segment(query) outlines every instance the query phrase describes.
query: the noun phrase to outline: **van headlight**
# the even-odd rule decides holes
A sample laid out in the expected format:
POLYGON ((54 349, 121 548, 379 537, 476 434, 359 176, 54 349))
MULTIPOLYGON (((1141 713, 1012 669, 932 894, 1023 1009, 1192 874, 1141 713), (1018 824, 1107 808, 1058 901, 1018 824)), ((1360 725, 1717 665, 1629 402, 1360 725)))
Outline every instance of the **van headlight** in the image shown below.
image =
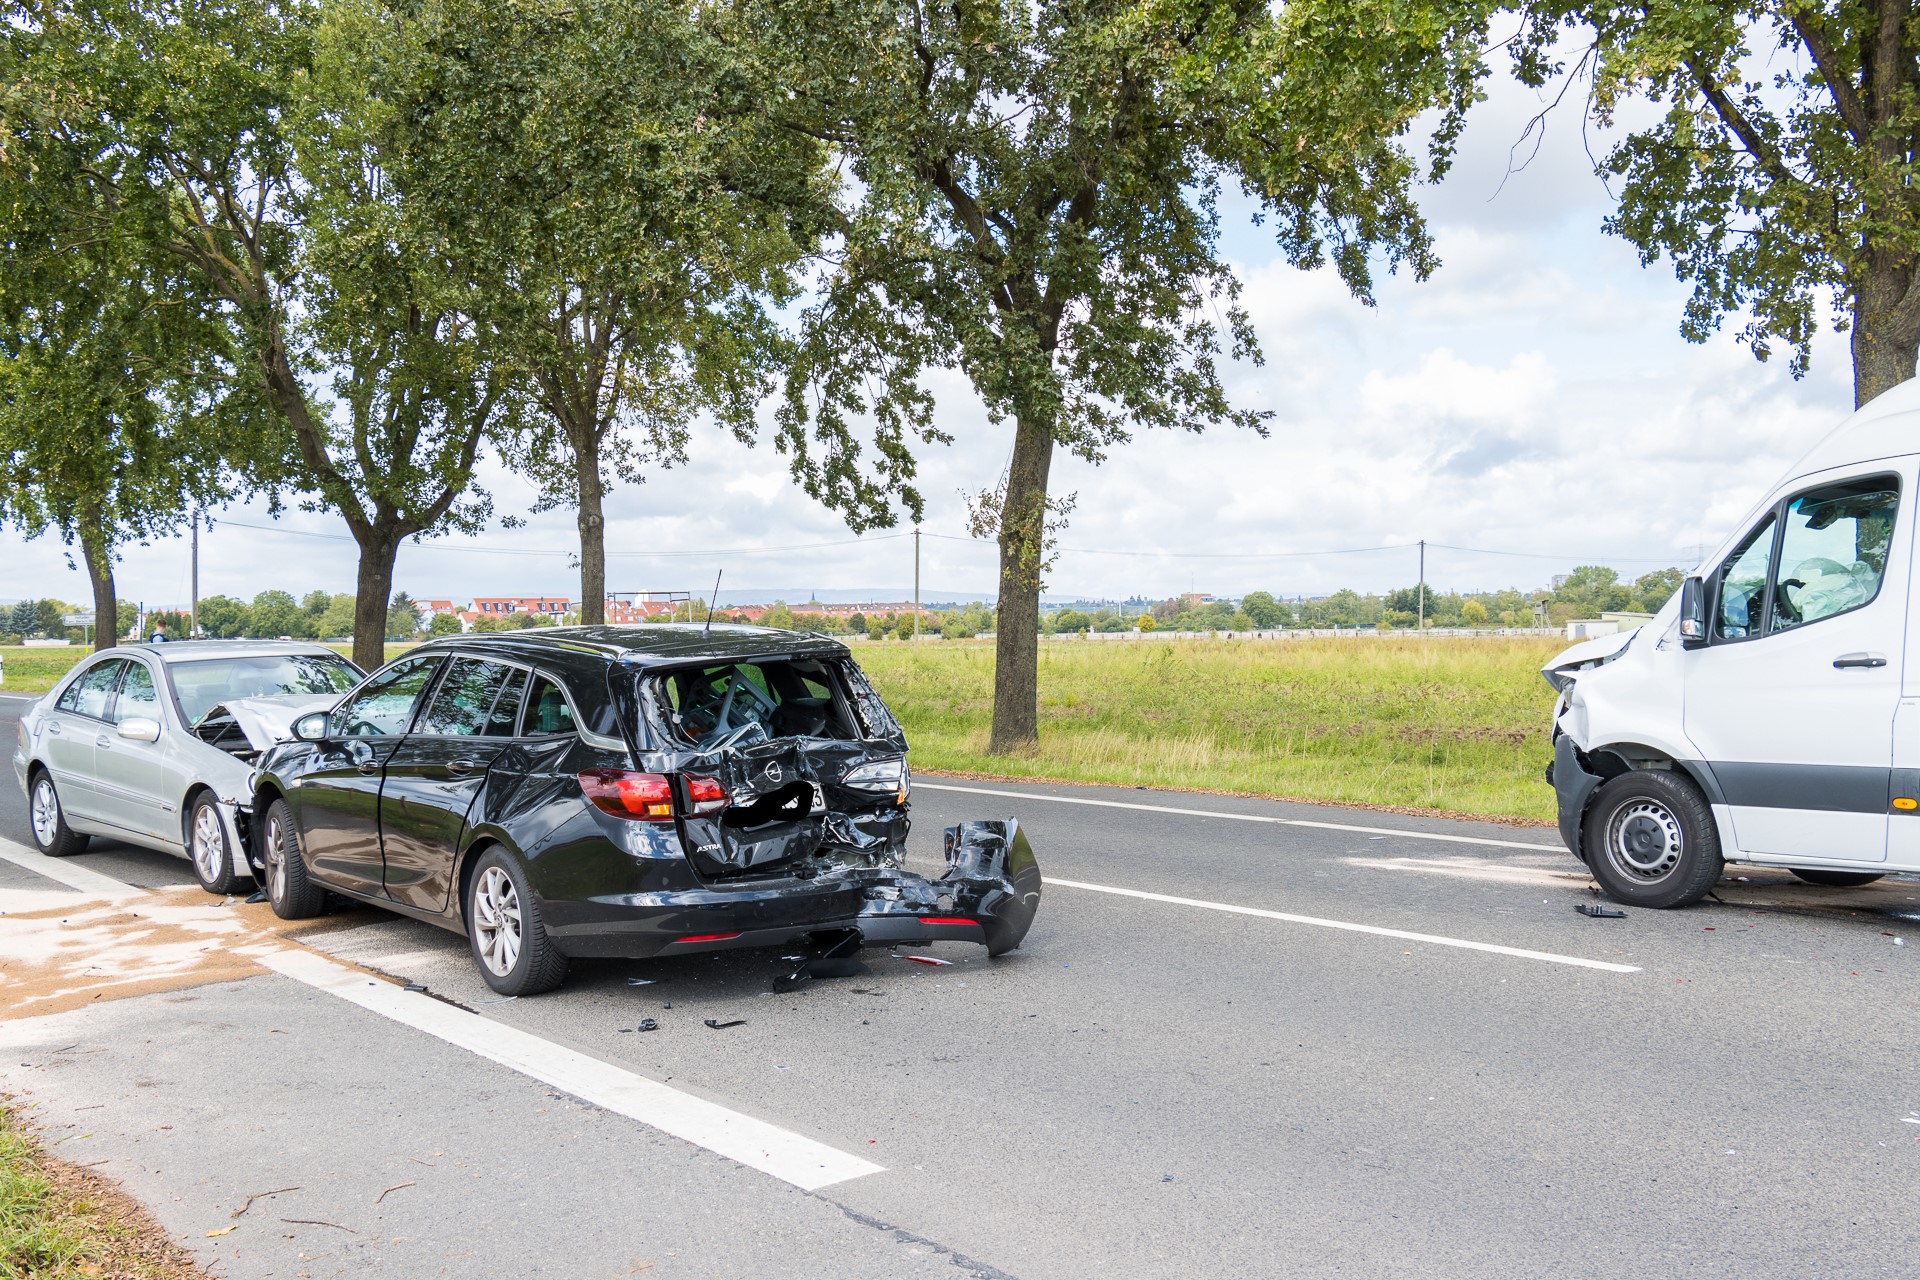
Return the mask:
POLYGON ((904 757, 891 757, 858 765, 848 771, 842 778, 842 785, 852 789, 875 793, 896 792, 900 802, 904 803, 910 788, 910 774, 904 757))

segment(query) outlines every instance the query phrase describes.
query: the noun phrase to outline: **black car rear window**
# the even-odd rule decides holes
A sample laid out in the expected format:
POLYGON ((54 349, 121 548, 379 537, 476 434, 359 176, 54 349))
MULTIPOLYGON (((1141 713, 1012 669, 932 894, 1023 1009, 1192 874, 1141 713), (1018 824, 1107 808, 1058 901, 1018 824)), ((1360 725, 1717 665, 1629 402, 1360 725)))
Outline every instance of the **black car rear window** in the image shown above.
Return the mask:
POLYGON ((861 736, 849 722, 833 669, 825 662, 811 659, 766 658, 730 662, 672 672, 659 677, 662 704, 675 735, 698 746, 717 742, 754 724, 771 737, 805 736, 854 740, 861 736))

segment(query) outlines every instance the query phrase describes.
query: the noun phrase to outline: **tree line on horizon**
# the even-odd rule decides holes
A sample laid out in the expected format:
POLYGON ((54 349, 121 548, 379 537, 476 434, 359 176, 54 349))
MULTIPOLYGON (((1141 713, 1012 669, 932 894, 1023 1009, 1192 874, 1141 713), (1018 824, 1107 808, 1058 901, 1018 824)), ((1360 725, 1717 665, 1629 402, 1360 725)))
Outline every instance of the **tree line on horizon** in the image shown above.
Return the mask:
MULTIPOLYGON (((1856 404, 1912 375, 1920 339, 1920 193, 1906 179, 1920 146, 1920 62, 1909 7, 1773 0, 1718 6, 1465 0, 1187 0, 928 7, 913 0, 739 0, 729 5, 592 0, 104 0, 5 0, 0 77, 0 521, 76 548, 101 618, 115 613, 118 548, 177 532, 202 509, 244 497, 338 515, 359 549, 350 634, 361 665, 377 665, 393 611, 395 562, 407 540, 518 522, 476 480, 496 458, 576 516, 584 620, 601 620, 608 488, 662 478, 717 432, 774 450, 794 481, 860 532, 923 516, 917 461, 944 442, 929 372, 959 370, 1007 443, 1005 472, 968 499, 973 529, 999 545, 993 752, 1035 746, 1040 593, 1074 495, 1056 493, 1050 468, 1062 453, 1096 463, 1141 428, 1270 430, 1276 414, 1229 398, 1220 362, 1263 358, 1220 237, 1222 210, 1242 200, 1295 268, 1329 267, 1369 306, 1380 270, 1426 278, 1440 265, 1414 191, 1443 174, 1494 61, 1605 126, 1636 98, 1665 109, 1597 159, 1620 201, 1606 228, 1693 285, 1680 331, 1700 341, 1731 317, 1759 359, 1783 350, 1801 374, 1827 305, 1851 338, 1856 404)), ((340 598, 308 599, 245 604, 262 618, 344 621, 340 598)))

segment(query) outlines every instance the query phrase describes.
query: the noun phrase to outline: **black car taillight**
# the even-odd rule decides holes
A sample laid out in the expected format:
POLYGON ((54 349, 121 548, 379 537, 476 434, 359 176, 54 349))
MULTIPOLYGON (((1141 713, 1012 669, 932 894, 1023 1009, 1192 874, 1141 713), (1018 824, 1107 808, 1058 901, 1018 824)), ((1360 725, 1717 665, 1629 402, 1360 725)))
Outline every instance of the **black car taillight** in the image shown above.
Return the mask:
POLYGON ((609 769, 597 769, 580 773, 578 777, 584 796, 600 810, 618 817, 642 821, 670 821, 674 816, 673 793, 666 775, 609 769))
POLYGON ((728 798, 725 788, 719 780, 704 776, 688 774, 683 776, 686 792, 689 815, 704 815, 719 812, 728 806, 728 798))

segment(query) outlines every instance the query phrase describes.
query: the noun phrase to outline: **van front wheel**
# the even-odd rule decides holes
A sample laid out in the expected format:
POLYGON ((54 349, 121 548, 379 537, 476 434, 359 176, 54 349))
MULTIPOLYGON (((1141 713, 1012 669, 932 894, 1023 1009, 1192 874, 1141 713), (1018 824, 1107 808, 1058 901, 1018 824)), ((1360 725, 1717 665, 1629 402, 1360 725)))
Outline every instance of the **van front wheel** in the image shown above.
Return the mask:
POLYGON ((1585 821, 1583 840, 1589 869, 1607 897, 1624 904, 1658 909, 1690 905, 1704 897, 1718 880, 1724 866, 1711 809, 1689 780, 1669 770, 1635 770, 1609 780, 1597 791, 1585 821))

